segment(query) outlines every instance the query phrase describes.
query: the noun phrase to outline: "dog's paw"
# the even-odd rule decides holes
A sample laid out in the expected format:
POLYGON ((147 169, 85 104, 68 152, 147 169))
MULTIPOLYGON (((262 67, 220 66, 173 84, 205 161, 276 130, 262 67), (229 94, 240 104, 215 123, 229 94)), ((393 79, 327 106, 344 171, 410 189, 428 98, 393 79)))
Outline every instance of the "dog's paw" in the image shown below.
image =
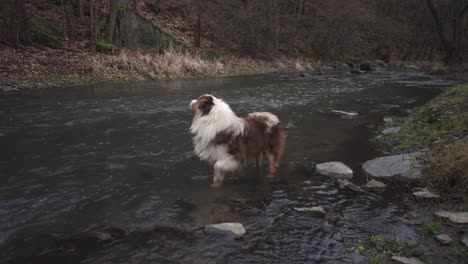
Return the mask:
POLYGON ((222 186, 222 182, 215 182, 211 184, 212 189, 213 188, 217 188, 222 186))

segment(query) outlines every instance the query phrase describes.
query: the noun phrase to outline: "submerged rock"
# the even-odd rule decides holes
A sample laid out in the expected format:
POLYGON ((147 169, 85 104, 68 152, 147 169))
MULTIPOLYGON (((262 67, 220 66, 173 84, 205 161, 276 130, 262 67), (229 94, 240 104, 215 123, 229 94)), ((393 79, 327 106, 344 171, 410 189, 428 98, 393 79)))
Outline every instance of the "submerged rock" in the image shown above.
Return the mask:
POLYGON ((337 182, 339 188, 342 189, 347 189, 354 192, 365 192, 362 189, 349 181, 345 179, 338 179, 337 182))
POLYGON ((443 211, 439 211, 434 214, 436 215, 443 218, 448 218, 451 222, 461 224, 468 224, 468 212, 455 212, 443 211))
POLYGON ((206 225, 203 229, 205 233, 210 234, 218 234, 231 236, 234 238, 239 238, 245 235, 246 231, 243 225, 239 223, 219 223, 221 224, 216 224, 206 225))
POLYGON ((410 258, 397 256, 393 256, 391 259, 397 262, 405 264, 424 264, 424 263, 416 258, 412 257, 410 258))
POLYGON ((426 188, 425 188, 418 190, 414 192, 413 193, 414 196, 421 198, 439 198, 440 196, 432 192, 426 188))
POLYGON ((465 236, 462 240, 461 242, 464 244, 467 249, 468 249, 468 237, 465 236))
POLYGON ((366 72, 362 70, 361 70, 354 69, 350 71, 350 73, 355 74, 365 74, 366 72))
POLYGON ((311 212, 323 214, 326 214, 326 212, 322 206, 314 206, 312 207, 294 207, 293 209, 300 212, 311 212))
POLYGON ((389 127, 391 128, 387 128, 382 131, 382 134, 386 135, 387 134, 397 133, 401 131, 401 127, 389 127))
POLYGON ((421 176, 421 165, 417 159, 421 154, 419 151, 414 153, 404 154, 398 155, 381 157, 370 160, 365 162, 362 167, 365 173, 373 177, 380 178, 394 178, 400 180, 406 181, 410 181, 419 180, 421 176))
POLYGON ((375 70, 374 65, 373 65, 369 62, 364 62, 366 63, 361 63, 360 66, 360 70, 363 71, 371 71, 375 70))
POLYGON ((373 179, 371 180, 370 181, 366 183, 365 187, 370 188, 385 188, 387 185, 384 183, 373 179))
POLYGON ((358 113, 356 112, 347 112, 339 110, 331 110, 331 112, 338 115, 342 117, 351 118, 349 117, 354 117, 358 116, 358 113))
POLYGON ((348 179, 353 177, 353 171, 347 166, 344 163, 340 162, 328 162, 324 163, 321 163, 316 165, 316 171, 317 173, 325 176, 329 176, 337 179, 341 179, 346 178, 348 179))
POLYGON ((441 235, 437 235, 436 238, 441 244, 446 245, 450 244, 452 241, 451 237, 446 234, 439 234, 441 235))

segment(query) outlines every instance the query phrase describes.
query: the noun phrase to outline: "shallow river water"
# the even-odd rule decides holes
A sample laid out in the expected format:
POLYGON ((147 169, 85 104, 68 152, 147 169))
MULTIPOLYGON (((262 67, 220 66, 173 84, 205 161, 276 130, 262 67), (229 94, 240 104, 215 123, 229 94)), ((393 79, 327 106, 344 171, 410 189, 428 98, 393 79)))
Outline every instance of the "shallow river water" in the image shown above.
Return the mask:
POLYGON ((417 235, 407 223, 406 215, 411 207, 401 199, 400 190, 390 188, 382 193, 356 194, 337 189, 333 180, 314 174, 314 164, 326 161, 343 161, 355 170, 354 183, 363 184, 367 180, 359 169, 364 161, 381 155, 370 139, 385 115, 398 114, 429 99, 452 82, 416 72, 386 72, 358 75, 338 71, 308 78, 290 78, 286 76, 259 76, 173 81, 143 82, 45 90, 25 95, 0 95, 0 262, 13 263, 349 263, 363 261, 362 256, 347 252, 348 247, 374 234, 415 242, 417 235), (230 176, 221 188, 210 188, 211 168, 194 155, 189 132, 192 114, 188 107, 189 102, 203 93, 218 93, 240 116, 255 111, 271 111, 279 116, 287 130, 287 147, 277 178, 271 181, 250 168, 230 176), (248 232, 241 240, 210 236, 189 237, 183 232, 208 224, 222 222, 241 222, 248 232), (291 208, 322 205, 328 213, 324 217, 295 211, 291 208), (358 112, 359 116, 350 120, 329 113, 333 109, 358 112), (95 242, 95 232, 113 233, 116 238, 108 242, 95 242))

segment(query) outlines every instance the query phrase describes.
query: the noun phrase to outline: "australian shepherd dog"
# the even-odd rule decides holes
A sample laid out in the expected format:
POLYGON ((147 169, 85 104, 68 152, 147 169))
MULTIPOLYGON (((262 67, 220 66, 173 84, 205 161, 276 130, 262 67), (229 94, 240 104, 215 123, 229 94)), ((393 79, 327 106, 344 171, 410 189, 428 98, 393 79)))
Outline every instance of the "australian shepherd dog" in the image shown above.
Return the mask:
POLYGON ((210 163, 214 167, 213 186, 220 186, 226 173, 237 170, 245 165, 251 160, 256 159, 256 164, 259 169, 265 156, 268 161, 269 167, 269 177, 273 177, 277 171, 280 159, 285 147, 285 132, 277 116, 268 112, 257 112, 249 114, 246 118, 240 118, 233 112, 228 104, 221 99, 209 94, 201 95, 197 100, 191 100, 190 107, 194 112, 194 116, 190 130, 193 136, 193 142, 196 154, 202 159, 210 163))

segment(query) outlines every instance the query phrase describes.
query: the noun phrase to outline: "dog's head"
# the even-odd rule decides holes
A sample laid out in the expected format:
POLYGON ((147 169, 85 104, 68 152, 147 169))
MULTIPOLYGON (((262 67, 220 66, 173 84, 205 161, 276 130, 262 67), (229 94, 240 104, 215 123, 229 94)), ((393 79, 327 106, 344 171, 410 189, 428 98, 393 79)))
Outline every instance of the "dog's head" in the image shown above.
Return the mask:
POLYGON ((214 106, 218 101, 218 104, 221 100, 213 95, 209 94, 206 94, 201 96, 196 100, 192 100, 190 104, 191 109, 196 113, 198 113, 202 116, 208 115, 214 106))

